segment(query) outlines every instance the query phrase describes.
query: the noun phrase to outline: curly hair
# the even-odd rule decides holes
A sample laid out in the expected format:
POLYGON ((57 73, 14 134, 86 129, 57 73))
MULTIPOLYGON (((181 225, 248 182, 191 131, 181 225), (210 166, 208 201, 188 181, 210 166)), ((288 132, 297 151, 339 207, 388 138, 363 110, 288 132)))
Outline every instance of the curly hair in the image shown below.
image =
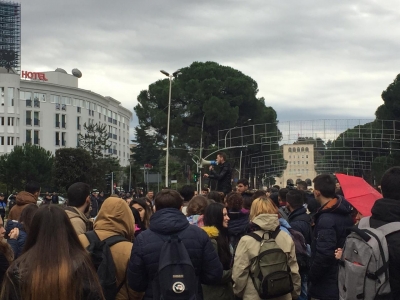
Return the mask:
POLYGON ((240 211, 242 209, 243 203, 243 199, 240 193, 234 192, 232 192, 227 195, 226 202, 227 208, 230 210, 236 211, 240 211))
POLYGON ((188 206, 187 207, 187 216, 198 215, 203 215, 208 204, 207 198, 201 195, 197 195, 199 196, 194 196, 189 202, 188 206))

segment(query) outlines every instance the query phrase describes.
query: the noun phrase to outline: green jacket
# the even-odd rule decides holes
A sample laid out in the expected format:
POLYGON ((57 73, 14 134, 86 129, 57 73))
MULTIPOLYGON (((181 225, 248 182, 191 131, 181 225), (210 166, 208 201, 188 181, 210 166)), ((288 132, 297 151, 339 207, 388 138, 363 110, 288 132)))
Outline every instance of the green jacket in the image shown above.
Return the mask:
MULTIPOLYGON (((234 298, 232 283, 232 269, 223 271, 223 276, 220 282, 213 285, 202 285, 203 293, 203 300, 233 300, 234 298)), ((218 229, 214 226, 210 227, 206 226, 201 228, 207 233, 216 252, 218 252, 218 248, 216 238, 218 237, 219 233, 218 229)))

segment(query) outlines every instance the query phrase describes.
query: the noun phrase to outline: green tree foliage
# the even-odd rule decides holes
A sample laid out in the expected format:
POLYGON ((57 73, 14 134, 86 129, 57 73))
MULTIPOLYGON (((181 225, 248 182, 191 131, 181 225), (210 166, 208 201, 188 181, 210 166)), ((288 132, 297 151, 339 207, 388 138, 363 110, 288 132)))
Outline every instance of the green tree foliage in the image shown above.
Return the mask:
POLYGON ((104 151, 110 149, 111 145, 109 141, 109 135, 108 130, 106 124, 96 123, 87 124, 85 122, 83 125, 85 132, 84 134, 79 134, 78 139, 79 137, 79 148, 83 148, 89 152, 92 159, 96 159, 104 156, 104 151))
POLYGON ((91 181, 90 170, 92 166, 92 159, 89 152, 81 148, 63 148, 57 150, 55 154, 54 167, 54 184, 58 191, 66 191, 70 185, 76 182, 83 182, 87 183, 91 181))
POLYGON ((400 74, 398 74, 392 83, 388 86, 386 90, 383 91, 381 96, 384 103, 377 109, 375 114, 377 119, 384 120, 400 120, 400 74))
MULTIPOLYGON (((205 148, 212 144, 216 144, 218 136, 218 130, 239 126, 249 119, 255 123, 276 122, 276 111, 266 106, 263 98, 257 98, 258 88, 257 84, 253 79, 230 67, 222 66, 214 62, 194 62, 191 66, 181 69, 181 75, 172 82, 171 119, 170 132, 172 137, 171 142, 173 147, 189 146, 193 148, 199 148, 202 121, 204 116, 204 144, 205 148)), ((147 129, 154 129, 153 133, 157 142, 165 144, 166 140, 169 86, 169 79, 164 79, 151 84, 148 89, 141 92, 138 97, 138 104, 134 109, 139 119, 140 127, 147 129)))
POLYGON ((26 144, 22 146, 15 146, 11 152, 0 157, 0 180, 7 185, 7 192, 15 190, 23 190, 27 181, 36 181, 43 187, 41 188, 49 187, 51 183, 51 176, 54 157, 53 157, 52 153, 37 145, 26 144))
MULTIPOLYGON (((267 123, 272 124, 268 130, 277 138, 269 144, 271 148, 278 152, 280 135, 276 135, 277 129, 276 121, 277 116, 275 111, 272 107, 266 106, 264 98, 257 98, 258 88, 257 82, 250 77, 235 69, 212 62, 194 62, 190 66, 181 69, 181 75, 174 79, 172 85, 170 135, 170 146, 172 155, 178 157, 182 171, 185 165, 192 165, 191 157, 186 153, 189 148, 193 148, 195 153, 199 153, 201 132, 203 123, 203 157, 212 152, 210 148, 214 145, 224 148, 218 141, 218 131, 238 126, 243 126, 250 118, 252 124, 267 123)), ((147 90, 141 91, 138 97, 138 104, 134 108, 139 120, 137 131, 139 149, 135 150, 134 159, 139 163, 157 162, 162 154, 159 149, 165 147, 166 143, 168 105, 169 91, 169 79, 163 79, 151 84, 147 90)), ((240 155, 240 148, 227 152, 232 164, 232 157, 238 163, 240 155)), ((254 153, 260 153, 260 146, 249 146, 245 152, 249 156, 254 153)), ((260 135, 256 132, 257 139, 261 139, 260 135)), ((253 129, 249 128, 244 130, 250 131, 253 129)), ((236 146, 235 142, 229 146, 236 146)), ((156 163, 151 163, 156 167, 156 163)))
POLYGON ((145 164, 150 164, 154 166, 158 166, 159 159, 161 155, 166 153, 161 150, 159 145, 157 145, 157 140, 155 135, 149 134, 147 130, 142 126, 136 126, 135 131, 136 140, 133 141, 138 145, 132 149, 132 157, 134 160, 136 165, 141 166, 145 164))

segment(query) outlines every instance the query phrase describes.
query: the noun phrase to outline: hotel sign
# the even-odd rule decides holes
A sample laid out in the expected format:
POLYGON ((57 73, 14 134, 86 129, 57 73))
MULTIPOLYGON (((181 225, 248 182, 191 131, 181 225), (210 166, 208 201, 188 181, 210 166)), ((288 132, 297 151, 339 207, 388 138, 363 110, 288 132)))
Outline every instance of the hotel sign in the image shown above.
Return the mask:
POLYGON ((34 72, 22 71, 22 78, 35 80, 48 81, 48 80, 45 75, 45 73, 38 72, 34 72))

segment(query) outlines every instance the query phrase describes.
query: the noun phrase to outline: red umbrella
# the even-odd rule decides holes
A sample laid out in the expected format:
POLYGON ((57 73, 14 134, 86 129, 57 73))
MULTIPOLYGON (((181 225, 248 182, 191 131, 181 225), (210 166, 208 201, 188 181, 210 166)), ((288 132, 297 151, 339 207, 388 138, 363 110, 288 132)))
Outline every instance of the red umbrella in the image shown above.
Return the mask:
POLYGON ((364 216, 371 216, 371 210, 376 200, 382 198, 382 195, 370 185, 362 178, 343 174, 335 174, 341 186, 345 199, 350 203, 364 216))

